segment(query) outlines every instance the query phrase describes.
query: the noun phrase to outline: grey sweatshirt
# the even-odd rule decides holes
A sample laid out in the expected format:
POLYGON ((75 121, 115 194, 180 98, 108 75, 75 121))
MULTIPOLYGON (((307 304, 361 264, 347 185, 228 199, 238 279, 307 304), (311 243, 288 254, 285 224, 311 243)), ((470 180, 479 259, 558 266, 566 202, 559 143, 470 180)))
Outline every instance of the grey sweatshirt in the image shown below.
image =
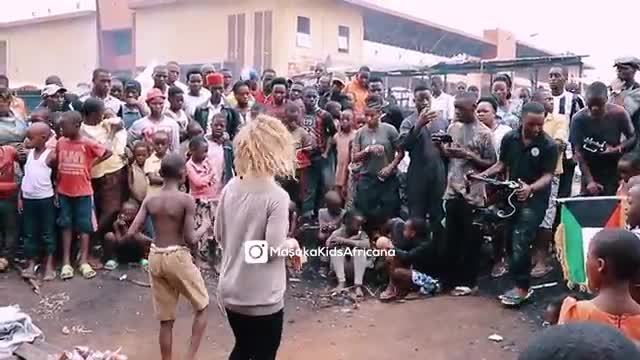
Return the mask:
POLYGON ((288 222, 289 195, 270 177, 234 177, 223 189, 218 206, 214 226, 215 237, 219 242, 223 250, 218 292, 218 300, 221 305, 230 310, 244 315, 257 316, 269 315, 280 311, 284 306, 284 295, 286 287, 285 257, 270 257, 266 263, 252 264, 245 262, 245 242, 253 240, 265 240, 271 248, 283 248, 287 236, 288 222))

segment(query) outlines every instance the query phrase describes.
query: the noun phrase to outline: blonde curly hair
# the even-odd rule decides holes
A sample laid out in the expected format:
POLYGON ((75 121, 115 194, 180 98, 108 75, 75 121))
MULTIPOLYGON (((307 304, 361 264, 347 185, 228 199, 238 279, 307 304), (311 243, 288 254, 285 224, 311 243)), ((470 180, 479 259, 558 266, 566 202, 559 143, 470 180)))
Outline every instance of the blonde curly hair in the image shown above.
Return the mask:
POLYGON ((294 139, 290 133, 280 120, 266 115, 260 115, 244 126, 234 138, 234 164, 237 175, 242 176, 248 175, 261 176, 294 177, 296 158, 294 139))

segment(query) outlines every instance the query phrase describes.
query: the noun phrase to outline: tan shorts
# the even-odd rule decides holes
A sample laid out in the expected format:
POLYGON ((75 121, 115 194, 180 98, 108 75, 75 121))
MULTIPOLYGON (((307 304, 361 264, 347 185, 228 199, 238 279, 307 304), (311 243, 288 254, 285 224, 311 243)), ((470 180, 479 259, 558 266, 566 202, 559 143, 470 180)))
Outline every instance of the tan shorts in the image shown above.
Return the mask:
POLYGON ((182 247, 165 249, 152 246, 149 256, 149 273, 155 313, 158 320, 163 321, 175 320, 177 304, 180 295, 186 297, 191 303, 195 311, 201 311, 209 305, 209 298, 206 286, 199 270, 194 264, 189 249, 182 247))

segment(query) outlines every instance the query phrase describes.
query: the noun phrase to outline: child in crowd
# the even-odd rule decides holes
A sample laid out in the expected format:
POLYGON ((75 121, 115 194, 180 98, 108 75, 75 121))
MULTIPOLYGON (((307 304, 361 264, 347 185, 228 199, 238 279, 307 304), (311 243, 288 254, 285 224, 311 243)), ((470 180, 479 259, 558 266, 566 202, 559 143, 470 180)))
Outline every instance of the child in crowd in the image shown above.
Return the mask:
POLYGON ((117 255, 117 247, 127 244, 133 244, 140 249, 141 256, 140 265, 145 270, 148 266, 148 259, 149 247, 153 240, 142 232, 137 232, 132 235, 128 235, 127 233, 140 207, 136 202, 129 200, 124 203, 116 220, 113 225, 113 232, 106 233, 104 239, 104 248, 105 256, 108 260, 105 264, 104 269, 112 271, 118 269, 117 255))
POLYGON ((146 161, 150 156, 150 149, 148 144, 144 141, 138 141, 133 144, 132 150, 133 154, 133 160, 130 165, 129 170, 129 175, 128 180, 131 198, 140 204, 141 204, 146 196, 147 188, 148 184, 146 175, 144 171, 144 166, 146 161))
POLYGON ((189 182, 190 195, 196 200, 196 213, 194 223, 196 230, 202 228, 208 228, 201 237, 197 238, 194 255, 196 264, 199 268, 208 269, 208 262, 213 259, 217 259, 215 252, 216 247, 211 245, 214 242, 212 226, 219 197, 217 189, 219 186, 219 173, 222 169, 214 166, 211 160, 207 157, 208 149, 208 145, 207 140, 203 137, 196 137, 191 140, 190 145, 191 158, 187 161, 186 166, 187 175, 189 182))
POLYGON ((154 152, 145 162, 144 171, 148 181, 147 196, 157 193, 163 185, 163 180, 159 173, 162 159, 165 157, 169 148, 170 139, 168 134, 163 131, 157 131, 153 137, 153 146, 154 152))
POLYGON ((640 341, 640 304, 634 301, 630 293, 630 287, 637 278, 640 261, 640 241, 636 235, 629 231, 621 229, 604 229, 596 234, 590 242, 586 263, 587 275, 589 288, 598 294, 592 301, 577 301, 570 296, 565 299, 562 306, 559 320, 560 324, 576 321, 585 321, 598 322, 618 328, 623 333, 633 341, 640 341))
POLYGON ((185 110, 184 109, 184 91, 176 86, 171 86, 168 90, 168 95, 169 107, 165 113, 168 117, 176 121, 180 127, 181 134, 184 134, 186 132, 186 128, 189 122, 189 119, 185 110))
POLYGON ((336 189, 341 196, 345 199, 347 198, 347 188, 349 171, 348 169, 351 161, 350 144, 355 137, 356 132, 353 125, 354 119, 354 115, 352 111, 348 110, 341 113, 340 127, 340 131, 334 135, 334 142, 336 146, 337 152, 336 181, 336 189))
POLYGON ((124 126, 127 130, 138 120, 144 117, 148 111, 145 105, 139 101, 141 93, 141 86, 136 80, 128 80, 124 86, 124 103, 118 115, 123 119, 124 126))
MULTIPOLYGON (((640 238, 640 176, 636 176, 629 179, 630 190, 627 199, 627 205, 625 209, 627 228, 637 236, 640 238)), ((631 294, 635 301, 640 305, 640 274, 637 274, 637 276, 630 286, 631 294)))
POLYGON ((631 178, 640 175, 640 153, 634 151, 625 154, 619 159, 618 164, 618 173, 621 181, 620 186, 617 193, 620 196, 626 196, 630 188, 629 182, 631 178))
POLYGON ((187 359, 195 359, 207 324, 207 311, 209 300, 206 286, 199 270, 193 263, 189 248, 196 244, 196 238, 193 230, 196 205, 193 198, 187 194, 180 192, 178 188, 185 178, 185 161, 179 154, 172 153, 163 158, 159 172, 164 184, 158 192, 146 198, 127 233, 130 237, 138 233, 146 218, 151 216, 156 235, 149 254, 149 274, 155 313, 160 323, 160 350, 162 359, 172 359, 172 336, 178 301, 181 295, 189 300, 195 312, 187 359))
POLYGON ((430 240, 430 234, 426 219, 412 218, 405 222, 397 218, 389 221, 391 240, 385 237, 380 237, 376 242, 376 248, 387 250, 394 249, 395 256, 387 258, 389 281, 387 288, 380 294, 380 299, 386 301, 404 298, 411 290, 418 291, 423 295, 433 295, 439 291, 440 287, 439 282, 428 274, 433 272, 434 265, 437 260, 434 256, 437 252, 430 240))
POLYGON ((303 209, 304 182, 305 170, 311 166, 310 154, 309 153, 314 147, 314 142, 311 136, 300 124, 301 111, 299 106, 293 103, 288 103, 285 108, 285 117, 283 122, 293 137, 294 139, 296 151, 296 179, 285 179, 282 181, 284 189, 288 192, 290 197, 297 205, 303 216, 308 216, 314 209, 303 209))
POLYGON ((108 232, 112 230, 111 227, 127 195, 127 163, 125 154, 127 134, 122 125, 121 119, 116 117, 105 119, 105 105, 100 99, 89 97, 82 106, 83 123, 80 130, 83 136, 98 143, 111 151, 112 155, 104 161, 93 166, 91 171, 92 185, 95 193, 94 198, 97 213, 98 227, 95 238, 100 239, 108 232))
MULTIPOLYGON (((0 146, 0 258, 4 267, 8 261, 13 259, 17 237, 17 209, 18 187, 16 180, 16 163, 18 160, 18 152, 14 146, 8 145, 0 146)), ((5 268, 0 268, 1 271, 5 268)))
POLYGON ((55 150, 56 145, 57 141, 57 137, 55 132, 52 127, 54 126, 50 121, 49 117, 51 112, 46 108, 39 108, 30 113, 29 120, 30 124, 43 123, 47 124, 50 128, 50 132, 51 134, 48 139, 45 145, 45 148, 55 150))
POLYGON ((180 146, 179 153, 181 155, 186 159, 190 156, 189 151, 190 143, 191 139, 196 137, 201 136, 205 133, 200 125, 200 124, 194 121, 192 121, 187 124, 186 131, 186 138, 182 141, 180 146))
POLYGON ((332 233, 341 225, 344 214, 344 210, 342 208, 342 199, 338 192, 334 191, 330 191, 325 194, 325 203, 327 207, 319 209, 318 220, 319 226, 318 241, 320 246, 324 246, 327 240, 332 233))
POLYGON ((96 222, 93 203, 93 189, 91 183, 91 170, 92 166, 106 160, 112 155, 111 151, 94 141, 84 137, 80 133, 82 118, 81 114, 75 110, 63 113, 60 122, 63 137, 59 139, 56 149, 57 167, 57 191, 59 198, 60 213, 57 224, 62 228, 63 250, 63 265, 60 278, 64 280, 74 277, 74 270, 70 263, 73 229, 79 233, 80 241, 80 262, 79 270, 84 278, 90 279, 96 275, 95 270, 88 264, 89 248, 89 235, 96 230, 96 222))
POLYGON ((354 118, 356 131, 362 128, 366 125, 366 118, 364 114, 360 113, 355 113, 354 118))
POLYGON ((56 151, 46 147, 48 139, 52 136, 50 126, 45 122, 35 122, 27 129, 27 138, 25 144, 29 150, 24 170, 24 175, 21 186, 21 197, 19 201, 19 208, 22 212, 24 224, 23 233, 25 256, 28 262, 27 266, 22 273, 23 277, 32 279, 36 277, 35 268, 38 257, 40 253, 40 249, 44 249, 44 257, 45 269, 43 281, 49 281, 54 280, 56 276, 54 268, 53 258, 56 246, 55 221, 54 190, 52 180, 52 170, 56 160, 56 151))
POLYGON ((351 257, 337 254, 330 256, 331 265, 336 274, 338 285, 332 292, 340 292, 344 290, 346 285, 345 266, 345 262, 351 262, 354 270, 354 280, 355 292, 357 297, 363 297, 364 295, 362 288, 363 280, 367 264, 367 260, 366 253, 362 250, 370 248, 369 238, 362 228, 364 221, 364 216, 353 209, 344 214, 342 226, 333 232, 326 242, 327 248, 350 248, 353 252, 351 257))
POLYGON ((219 199, 222 188, 234 175, 233 161, 234 157, 233 149, 233 145, 228 136, 226 115, 222 113, 215 114, 211 121, 211 134, 207 136, 208 144, 208 149, 207 156, 216 170, 218 184, 216 188, 215 201, 219 199))

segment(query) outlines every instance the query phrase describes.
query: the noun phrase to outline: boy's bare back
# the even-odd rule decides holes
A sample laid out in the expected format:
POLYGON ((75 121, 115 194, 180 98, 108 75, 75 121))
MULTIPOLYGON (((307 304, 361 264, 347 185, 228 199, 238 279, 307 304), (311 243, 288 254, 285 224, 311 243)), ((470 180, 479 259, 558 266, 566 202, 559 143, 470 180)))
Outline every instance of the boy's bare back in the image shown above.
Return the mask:
POLYGON ((151 216, 153 227, 155 246, 159 247, 180 246, 191 246, 193 239, 193 220, 195 213, 195 201, 190 195, 176 190, 170 190, 163 188, 161 191, 145 200, 146 212, 151 216))

